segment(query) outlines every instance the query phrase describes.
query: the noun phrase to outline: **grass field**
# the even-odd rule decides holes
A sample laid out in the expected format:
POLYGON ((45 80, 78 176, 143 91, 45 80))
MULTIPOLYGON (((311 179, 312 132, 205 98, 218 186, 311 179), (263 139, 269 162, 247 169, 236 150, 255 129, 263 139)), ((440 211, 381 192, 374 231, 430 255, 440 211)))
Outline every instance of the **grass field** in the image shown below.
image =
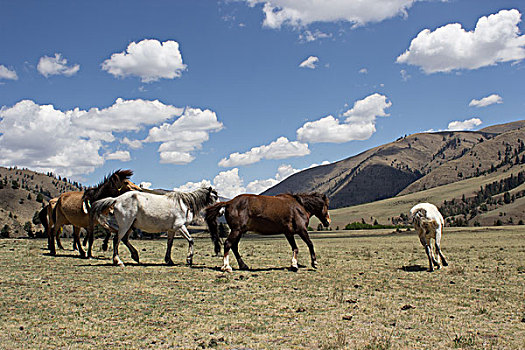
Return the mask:
POLYGON ((95 243, 95 260, 80 259, 71 250, 59 251, 56 257, 46 255, 44 240, 0 240, 0 343, 3 349, 69 348, 76 349, 140 348, 221 349, 424 349, 470 348, 525 349, 525 231, 519 227, 446 229, 441 246, 451 266, 431 273, 426 272, 427 258, 414 232, 394 234, 389 231, 365 231, 316 233, 312 234, 320 266, 318 270, 310 269, 306 246, 299 241, 299 263, 307 266, 295 273, 287 270, 292 253, 283 235, 269 238, 249 235, 241 240, 240 251, 252 271, 220 272, 221 258, 211 256, 212 244, 204 234, 196 239, 195 265, 191 268, 184 265, 187 246, 185 240, 176 240, 172 259, 181 265, 169 267, 162 265, 166 241, 132 241, 141 254, 142 265, 133 263, 125 246, 120 247, 120 256, 127 265, 124 269, 112 266, 109 252, 99 252, 100 240, 95 243))

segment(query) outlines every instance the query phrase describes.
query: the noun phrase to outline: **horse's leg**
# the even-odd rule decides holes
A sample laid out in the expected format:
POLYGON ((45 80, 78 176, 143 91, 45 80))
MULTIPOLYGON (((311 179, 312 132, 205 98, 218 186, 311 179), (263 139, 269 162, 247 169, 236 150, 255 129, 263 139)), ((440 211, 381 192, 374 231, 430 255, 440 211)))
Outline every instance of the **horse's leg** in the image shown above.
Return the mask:
POLYGON ((228 272, 232 272, 232 268, 229 263, 229 251, 232 247, 234 242, 239 240, 241 235, 241 231, 237 229, 232 229, 230 233, 224 243, 224 250, 223 265, 221 268, 222 271, 228 272))
POLYGON ((187 260, 186 261, 188 265, 192 265, 192 261, 194 253, 194 241, 192 237, 184 224, 179 229, 183 235, 187 240, 189 245, 188 250, 187 260))
POLYGON ((249 270, 249 268, 244 262, 242 259, 241 255, 240 255, 238 250, 238 246, 240 239, 241 235, 239 235, 234 243, 232 244, 231 249, 233 251, 238 263, 240 271, 241 270, 249 270))
POLYGON ((111 232, 108 230, 106 230, 106 235, 103 242, 102 246, 102 250, 105 251, 107 251, 108 247, 108 243, 111 236, 111 232))
POLYGON ((74 251, 78 250, 77 245, 77 243, 75 239, 73 239, 73 245, 72 243, 73 248, 73 252, 74 251))
POLYGON ((431 254, 430 247, 427 241, 424 237, 424 233, 420 234, 420 236, 419 236, 421 244, 424 246, 429 262, 429 267, 427 271, 430 272, 434 271, 432 257, 431 259, 431 254))
POLYGON ((86 238, 88 238, 88 258, 92 258, 92 248, 94 241, 94 228, 91 224, 90 227, 87 228, 86 238))
POLYGON ((170 229, 167 233, 167 247, 165 257, 165 261, 167 265, 172 266, 174 265, 174 263, 171 257, 171 251, 174 237, 175 231, 170 229))
POLYGON ((298 232, 303 241, 306 243, 309 249, 310 254, 311 258, 311 265, 315 270, 318 266, 317 262, 313 244, 309 237, 308 233, 306 229, 303 229, 298 232))
POLYGON ((120 227, 119 228, 118 233, 114 235, 113 248, 113 261, 114 265, 119 265, 117 266, 123 267, 125 266, 123 262, 120 259, 118 253, 118 247, 120 242, 130 229, 131 227, 124 229, 120 227))
POLYGON ((132 230, 130 227, 130 229, 127 233, 122 239, 122 241, 128 248, 131 254, 132 259, 138 263, 140 264, 139 258, 139 254, 137 250, 132 245, 129 240, 129 238, 130 234, 132 230))
POLYGON ((288 232, 284 234, 289 243, 292 249, 292 253, 291 270, 295 272, 299 271, 298 270, 298 263, 297 259, 298 253, 298 248, 294 238, 293 233, 289 232, 288 232))
POLYGON ((56 255, 55 242, 56 230, 57 232, 58 226, 56 222, 53 226, 48 229, 48 248, 50 252, 50 255, 54 256, 56 255))
POLYGON ((86 247, 87 242, 88 243, 89 236, 90 235, 86 234, 82 243, 84 247, 85 245, 86 247))
POLYGON ((61 243, 61 239, 60 237, 62 230, 62 228, 59 229, 61 230, 57 230, 55 237, 57 245, 59 249, 64 250, 64 248, 61 243))
POLYGON ((448 266, 448 265, 447 261, 442 253, 440 246, 441 234, 441 228, 439 228, 436 233, 435 244, 436 253, 439 255, 441 261, 443 266, 448 266))
POLYGON ((74 226, 73 227, 73 233, 74 243, 78 248, 80 256, 83 258, 86 256, 85 252, 82 247, 81 245, 80 238, 80 227, 74 226))

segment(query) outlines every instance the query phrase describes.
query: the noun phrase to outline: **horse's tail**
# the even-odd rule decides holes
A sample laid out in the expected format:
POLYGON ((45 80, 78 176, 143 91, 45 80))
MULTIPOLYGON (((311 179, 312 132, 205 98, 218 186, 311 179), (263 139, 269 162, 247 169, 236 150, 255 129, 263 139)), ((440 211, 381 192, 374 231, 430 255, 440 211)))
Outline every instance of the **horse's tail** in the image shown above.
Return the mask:
POLYGON ((44 228, 44 233, 47 237, 49 226, 48 219, 47 215, 48 207, 49 204, 48 204, 38 213, 38 217, 40 221, 40 222, 44 228))
POLYGON ((56 225, 57 221, 57 209, 61 200, 59 199, 57 203, 53 208, 52 213, 53 225, 56 225))
POLYGON ((214 250, 217 255, 221 252, 220 238, 218 230, 217 217, 224 215, 221 211, 222 208, 227 205, 227 202, 219 202, 215 204, 206 208, 205 211, 205 220, 208 226, 210 233, 211 238, 214 244, 214 250))

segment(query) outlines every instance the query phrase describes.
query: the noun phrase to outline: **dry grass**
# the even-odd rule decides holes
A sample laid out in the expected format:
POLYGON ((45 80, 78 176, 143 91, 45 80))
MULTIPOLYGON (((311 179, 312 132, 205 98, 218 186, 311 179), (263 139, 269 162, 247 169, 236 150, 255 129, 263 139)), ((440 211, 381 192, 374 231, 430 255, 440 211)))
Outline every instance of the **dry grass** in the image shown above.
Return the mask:
MULTIPOLYGON (((427 260, 415 234, 388 235, 383 232, 313 234, 320 265, 320 269, 301 268, 297 274, 286 270, 292 254, 284 237, 264 238, 249 236, 241 240, 240 249, 251 270, 225 274, 216 270, 222 259, 210 256, 212 245, 208 237, 196 238, 195 267, 184 266, 186 243, 182 240, 176 241, 172 258, 181 265, 170 267, 162 265, 166 241, 133 241, 141 255, 142 265, 132 264, 126 248, 121 246, 121 257, 128 265, 125 269, 111 266, 110 253, 95 252, 97 259, 81 260, 71 251, 59 251, 57 257, 45 256, 44 240, 0 240, 0 343, 4 349, 64 348, 85 349, 129 348, 234 349, 376 349, 420 348, 513 349, 525 348, 524 272, 525 234, 517 228, 504 228, 447 230, 441 246, 451 265, 433 273, 425 272, 427 260)), ((306 247, 300 242, 300 263, 310 266, 306 247)))

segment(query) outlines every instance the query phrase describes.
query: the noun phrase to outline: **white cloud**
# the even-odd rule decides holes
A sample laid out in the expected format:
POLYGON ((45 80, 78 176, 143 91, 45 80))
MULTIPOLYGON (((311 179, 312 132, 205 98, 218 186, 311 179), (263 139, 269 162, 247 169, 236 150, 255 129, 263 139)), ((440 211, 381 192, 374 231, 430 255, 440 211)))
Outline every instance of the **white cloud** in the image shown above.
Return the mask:
POLYGON ((320 39, 324 39, 332 37, 332 33, 326 33, 322 32, 317 29, 313 31, 307 30, 306 30, 301 34, 299 36, 300 40, 307 42, 312 42, 320 39))
POLYGON ((98 154, 103 144, 100 140, 90 138, 87 131, 74 126, 69 113, 57 110, 51 105, 39 105, 29 100, 23 100, 11 107, 3 107, 0 111, 0 157, 0 163, 4 165, 14 165, 31 168, 43 172, 51 171, 68 176, 83 174, 91 172, 97 167, 104 163, 104 158, 98 154))
POLYGON ((119 160, 124 162, 132 160, 131 159, 131 157, 129 151, 123 151, 119 150, 121 151, 114 151, 116 152, 106 154, 104 157, 107 160, 119 160))
POLYGON ((448 128, 446 129, 449 131, 454 131, 471 130, 476 127, 482 124, 482 121, 478 118, 472 118, 472 119, 461 121, 453 121, 448 124, 448 128))
POLYGON ((299 64, 299 67, 303 68, 307 68, 314 69, 318 66, 315 65, 318 63, 319 59, 318 57, 314 56, 309 56, 308 58, 299 64))
POLYGON ((411 78, 411 77, 406 70, 402 69, 400 72, 402 81, 406 82, 407 81, 411 78))
POLYGON ((310 154, 310 151, 307 144, 296 141, 290 141, 285 137, 280 137, 268 145, 253 147, 250 151, 243 153, 236 152, 232 154, 227 158, 224 158, 217 164, 222 167, 233 167, 243 165, 247 165, 255 163, 263 159, 283 159, 293 157, 304 156, 310 154))
POLYGON ((105 60, 102 64, 102 69, 117 77, 136 76, 140 77, 142 82, 151 82, 156 81, 162 78, 167 79, 179 78, 187 66, 182 62, 182 56, 179 50, 179 44, 175 41, 166 41, 162 43, 154 39, 145 39, 137 43, 133 42, 129 44, 125 52, 117 53, 112 54, 110 59, 105 60))
POLYGON ((0 65, 0 79, 18 80, 18 77, 15 70, 11 70, 3 65, 0 65))
MULTIPOLYGON (((114 152, 109 151, 102 156, 99 152, 107 148, 106 144, 118 140, 113 133, 140 130, 143 126, 154 125, 185 113, 172 124, 168 124, 170 133, 148 142, 163 142, 159 148, 162 163, 186 164, 195 158, 189 152, 199 147, 202 142, 207 139, 207 132, 219 130, 223 125, 216 120, 215 113, 208 110, 189 108, 185 110, 156 101, 117 99, 114 105, 104 109, 92 108, 86 111, 76 108, 72 110, 62 111, 56 109, 51 105, 39 105, 29 100, 23 100, 11 107, 1 107, 0 113, 0 165, 25 167, 44 172, 52 172, 70 177, 89 173, 109 159, 128 161, 131 157, 128 151, 123 150, 114 152), (182 151, 175 146, 182 144, 182 151), (191 137, 196 134, 200 136, 196 139, 191 137)), ((144 141, 130 140, 125 136, 120 144, 137 148, 144 141)))
POLYGON ((319 143, 319 142, 342 143, 354 140, 365 140, 371 137, 376 130, 375 127, 376 118, 389 116, 384 110, 393 104, 387 100, 386 96, 376 93, 354 103, 353 108, 347 111, 342 115, 346 117, 344 123, 330 115, 315 121, 306 123, 296 131, 298 140, 305 142, 319 143))
POLYGON ((202 180, 199 182, 188 182, 182 186, 173 188, 174 191, 189 192, 196 190, 202 187, 207 187, 211 186, 211 182, 208 180, 202 180))
POLYGON ((138 140, 132 140, 127 137, 124 137, 121 141, 121 143, 126 145, 132 149, 139 149, 143 147, 142 141, 138 140))
POLYGON ((77 64, 70 66, 67 65, 67 59, 63 58, 61 54, 55 53, 54 57, 45 56, 41 57, 37 65, 37 69, 43 76, 48 77, 52 75, 60 75, 71 76, 75 74, 80 70, 80 66, 77 64))
POLYGON ((427 74, 438 72, 448 72, 461 69, 475 69, 486 66, 494 65, 500 62, 517 61, 525 58, 525 36, 520 36, 518 24, 521 20, 521 13, 517 10, 502 10, 496 14, 480 17, 473 31, 467 31, 458 23, 448 24, 439 28, 432 32, 428 29, 423 30, 412 41, 408 50, 397 58, 396 62, 419 66, 427 74))
POLYGON ((70 112, 76 125, 85 128, 103 132, 106 131, 137 131, 146 125, 157 124, 173 117, 181 115, 184 109, 164 104, 157 100, 152 101, 139 99, 133 100, 125 100, 118 98, 112 106, 102 109, 96 108, 92 108, 87 111, 78 109, 78 108, 70 112))
POLYGON ((238 172, 238 168, 234 168, 227 171, 220 172, 213 180, 214 187, 217 191, 220 196, 228 198, 232 198, 236 196, 245 192, 246 190, 243 184, 243 180, 239 176, 238 172))
POLYGON ((315 22, 334 22, 343 21, 351 23, 356 26, 363 25, 370 22, 379 22, 383 20, 397 16, 406 16, 408 10, 416 0, 374 0, 360 1, 338 0, 324 1, 326 0, 246 0, 252 7, 260 2, 264 4, 262 8, 265 15, 263 25, 272 28, 279 28, 283 25, 288 25, 294 27, 303 27, 315 22))
POLYGON ((359 73, 362 74, 367 74, 368 72, 367 68, 363 68, 359 70, 359 73))
POLYGON ((472 107, 485 107, 494 104, 500 104, 503 102, 502 97, 496 94, 490 94, 492 95, 483 98, 479 100, 474 99, 470 101, 469 106, 472 107))
POLYGON ((152 183, 150 182, 141 182, 139 185, 139 187, 146 189, 150 189, 152 185, 152 183))
POLYGON ((172 123, 165 123, 157 127, 150 128, 147 138, 142 142, 162 142, 159 148, 161 163, 184 164, 191 162, 195 157, 190 154, 193 150, 200 149, 203 143, 209 139, 209 133, 218 131, 222 129, 223 124, 217 120, 215 112, 208 110, 203 110, 196 108, 186 108, 183 115, 172 123))

